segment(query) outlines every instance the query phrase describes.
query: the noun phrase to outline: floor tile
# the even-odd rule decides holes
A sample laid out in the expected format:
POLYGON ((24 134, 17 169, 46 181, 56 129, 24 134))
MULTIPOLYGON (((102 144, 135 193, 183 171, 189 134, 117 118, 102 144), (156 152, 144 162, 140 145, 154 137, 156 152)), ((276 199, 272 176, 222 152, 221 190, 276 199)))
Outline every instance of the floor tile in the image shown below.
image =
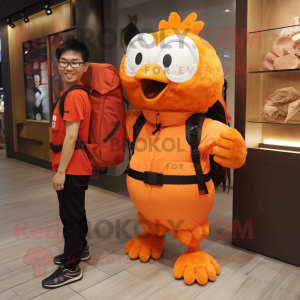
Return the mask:
POLYGON ((126 299, 131 300, 138 300, 143 299, 149 296, 158 290, 159 288, 145 281, 126 271, 123 271, 99 283, 80 293, 83 297, 89 300, 99 300, 97 299, 105 300, 109 300, 113 299, 124 300, 126 299))
POLYGON ((8 290, 1 292, 0 293, 0 299, 3 300, 21 300, 23 299, 19 297, 12 289, 8 289, 8 290))

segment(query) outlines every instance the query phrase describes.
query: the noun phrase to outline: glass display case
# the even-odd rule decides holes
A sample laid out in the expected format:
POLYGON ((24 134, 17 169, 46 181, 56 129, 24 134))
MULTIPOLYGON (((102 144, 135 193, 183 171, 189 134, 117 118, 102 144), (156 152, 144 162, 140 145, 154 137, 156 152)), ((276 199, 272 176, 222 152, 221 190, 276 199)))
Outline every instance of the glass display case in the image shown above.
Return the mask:
POLYGON ((293 0, 284 1, 264 0, 250 0, 248 4, 247 66, 247 93, 246 116, 246 141, 248 148, 265 149, 280 151, 300 152, 300 2, 293 0))
POLYGON ((40 37, 23 43, 24 73, 25 83, 26 97, 25 95, 26 103, 26 113, 27 119, 31 120, 44 121, 49 121, 49 101, 48 78, 47 46, 47 37, 40 37))

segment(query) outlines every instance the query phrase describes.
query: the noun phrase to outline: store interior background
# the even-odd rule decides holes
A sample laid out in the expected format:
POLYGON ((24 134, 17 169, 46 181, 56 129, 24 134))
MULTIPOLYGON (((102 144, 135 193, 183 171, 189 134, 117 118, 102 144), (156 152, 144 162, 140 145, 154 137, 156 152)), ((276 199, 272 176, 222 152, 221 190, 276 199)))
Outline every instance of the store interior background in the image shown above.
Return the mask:
MULTIPOLYGON (((76 0, 76 25, 78 32, 78 38, 82 40, 87 39, 89 35, 85 30, 93 30, 93 37, 91 40, 95 46, 90 49, 91 55, 91 62, 102 62, 111 63, 118 71, 124 53, 121 42, 121 30, 128 25, 131 20, 130 17, 136 16, 137 21, 136 25, 140 32, 154 32, 158 30, 158 25, 161 20, 168 19, 169 15, 172 11, 177 12, 180 16, 182 20, 192 12, 196 12, 199 20, 203 21, 205 25, 200 35, 215 47, 217 53, 222 63, 227 83, 227 106, 228 112, 232 119, 229 124, 234 128, 235 122, 234 118, 235 94, 235 38, 236 0, 184 0, 117 0, 103 1, 101 6, 100 2, 89 0, 86 1, 76 0), (97 38, 98 34, 103 27, 112 29, 116 34, 114 36, 107 34, 104 37, 105 45, 110 45, 103 48, 100 47, 97 38)), ((126 175, 122 175, 129 162, 129 154, 127 149, 124 162, 120 165, 116 167, 107 167, 107 175, 102 176, 98 179, 91 180, 91 184, 106 189, 116 192, 120 192, 127 195, 126 180, 126 175)), ((27 156, 30 151, 21 152, 15 144, 19 137, 14 137, 14 143, 8 143, 8 138, 12 139, 11 135, 15 135, 9 125, 7 128, 7 156, 15 158, 39 165, 47 168, 51 168, 51 162, 42 158, 40 153, 37 160, 32 156, 27 156)), ((59 0, 51 0, 50 5, 57 4, 66 2, 59 0)), ((36 3, 33 5, 38 6, 38 1, 25 0, 24 3, 36 3)), ((43 17, 50 20, 55 14, 43 17)), ((9 105, 6 107, 9 111, 14 108, 9 105)), ((231 176, 231 187, 233 184, 233 176, 231 176)), ((13 18, 18 18, 16 11, 13 18)), ((19 141, 24 143, 24 138, 19 141)), ((28 11, 34 11, 33 7, 28 11)))

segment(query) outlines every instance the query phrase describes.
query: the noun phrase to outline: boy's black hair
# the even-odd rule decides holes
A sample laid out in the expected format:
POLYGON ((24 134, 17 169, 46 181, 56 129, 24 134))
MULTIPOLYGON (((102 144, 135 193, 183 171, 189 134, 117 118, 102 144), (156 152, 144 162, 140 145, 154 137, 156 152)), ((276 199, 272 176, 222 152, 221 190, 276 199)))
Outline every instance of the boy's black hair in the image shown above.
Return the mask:
POLYGON ((56 49, 56 57, 58 61, 63 53, 66 51, 78 52, 82 54, 81 55, 83 59, 84 62, 88 62, 89 58, 89 50, 85 43, 82 42, 74 38, 73 38, 65 40, 65 41, 61 44, 59 48, 56 49))
POLYGON ((121 35, 121 39, 123 35, 124 41, 126 46, 128 46, 129 43, 134 36, 140 33, 137 27, 131 22, 122 30, 121 35))

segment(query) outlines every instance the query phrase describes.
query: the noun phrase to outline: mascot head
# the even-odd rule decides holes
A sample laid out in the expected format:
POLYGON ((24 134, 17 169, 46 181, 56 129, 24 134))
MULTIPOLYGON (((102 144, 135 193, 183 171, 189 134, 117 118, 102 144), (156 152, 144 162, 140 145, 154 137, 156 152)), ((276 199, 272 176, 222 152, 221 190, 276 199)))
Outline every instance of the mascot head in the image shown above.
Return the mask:
POLYGON ((224 81, 224 75, 221 63, 214 49, 209 43, 198 36, 204 25, 201 21, 196 21, 197 17, 196 13, 191 13, 182 23, 179 14, 172 12, 168 22, 164 20, 159 23, 159 31, 151 34, 141 33, 132 38, 127 48, 127 51, 122 60, 120 70, 120 74, 122 85, 129 102, 134 106, 142 111, 144 109, 151 110, 177 112, 198 112, 205 113, 217 100, 221 92, 224 81))

